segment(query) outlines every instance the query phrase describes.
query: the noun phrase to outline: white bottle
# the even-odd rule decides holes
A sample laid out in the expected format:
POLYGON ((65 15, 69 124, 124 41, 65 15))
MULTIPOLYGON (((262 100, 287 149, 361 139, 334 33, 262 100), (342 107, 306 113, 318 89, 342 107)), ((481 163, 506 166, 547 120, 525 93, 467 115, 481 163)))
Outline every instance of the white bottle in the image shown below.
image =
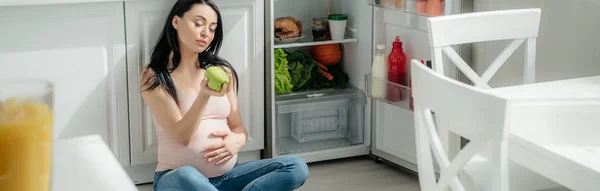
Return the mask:
POLYGON ((388 68, 387 57, 385 51, 385 44, 379 44, 376 46, 377 50, 372 64, 371 81, 371 96, 375 98, 379 98, 384 99, 387 95, 387 90, 388 68))

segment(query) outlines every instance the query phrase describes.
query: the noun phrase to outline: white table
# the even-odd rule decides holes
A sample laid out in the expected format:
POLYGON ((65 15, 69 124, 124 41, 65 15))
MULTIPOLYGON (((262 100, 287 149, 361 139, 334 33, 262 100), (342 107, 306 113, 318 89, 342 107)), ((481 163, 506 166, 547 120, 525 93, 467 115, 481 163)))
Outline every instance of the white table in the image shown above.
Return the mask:
POLYGON ((514 123, 511 124, 511 136, 509 140, 509 153, 511 160, 533 171, 573 190, 598 190, 600 186, 600 76, 589 77, 491 89, 489 91, 503 97, 509 98, 513 106, 511 111, 514 123))
POLYGON ((117 191, 138 191, 133 182, 129 177, 100 136, 87 136, 55 141, 53 156, 53 163, 52 190, 55 191, 117 191))
POLYGON ((596 99, 600 98, 600 76, 592 76, 590 77, 576 78, 572 79, 562 80, 521 85, 489 89, 492 92, 502 96, 517 100, 536 99, 536 100, 543 99, 596 99))

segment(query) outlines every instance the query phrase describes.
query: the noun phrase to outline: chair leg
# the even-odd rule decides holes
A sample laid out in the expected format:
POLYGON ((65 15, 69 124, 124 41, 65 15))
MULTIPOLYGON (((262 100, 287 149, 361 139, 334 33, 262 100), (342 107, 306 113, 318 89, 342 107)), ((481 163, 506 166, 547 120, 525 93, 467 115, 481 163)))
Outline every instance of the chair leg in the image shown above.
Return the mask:
POLYGON ((415 105, 415 127, 417 147, 418 171, 420 185, 422 191, 433 191, 437 184, 435 177, 435 171, 431 154, 430 144, 425 129, 424 131, 425 126, 423 114, 423 110, 418 107, 416 102, 415 105))
POLYGON ((492 155, 492 159, 490 169, 491 167, 493 179, 498 181, 492 181, 492 191, 509 191, 510 189, 509 179, 508 156, 507 148, 509 143, 505 140, 501 140, 499 144, 495 145, 497 147, 494 151, 492 155))

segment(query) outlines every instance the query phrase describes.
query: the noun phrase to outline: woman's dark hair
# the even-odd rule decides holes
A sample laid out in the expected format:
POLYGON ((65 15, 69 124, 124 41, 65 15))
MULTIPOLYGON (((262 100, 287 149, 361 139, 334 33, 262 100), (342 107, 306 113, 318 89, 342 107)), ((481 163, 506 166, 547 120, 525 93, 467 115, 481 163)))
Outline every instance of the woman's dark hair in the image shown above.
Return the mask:
POLYGON ((178 0, 175 4, 167 17, 166 22, 158 40, 152 51, 148 68, 152 69, 155 75, 150 78, 151 80, 144 82, 145 83, 151 82, 152 83, 147 90, 151 90, 161 85, 173 98, 178 103, 176 88, 170 73, 174 71, 180 64, 181 56, 177 34, 177 32, 172 25, 172 20, 175 15, 181 17, 195 5, 200 4, 204 4, 211 7, 216 12, 218 19, 214 39, 206 49, 206 50, 198 54, 199 64, 201 68, 205 69, 211 66, 217 66, 229 68, 232 72, 236 86, 235 89, 237 93, 239 85, 238 84, 238 76, 231 64, 224 59, 219 57, 218 55, 223 39, 223 25, 220 12, 215 3, 210 0, 178 0), (172 59, 172 67, 168 69, 169 57, 171 52, 174 52, 172 59))

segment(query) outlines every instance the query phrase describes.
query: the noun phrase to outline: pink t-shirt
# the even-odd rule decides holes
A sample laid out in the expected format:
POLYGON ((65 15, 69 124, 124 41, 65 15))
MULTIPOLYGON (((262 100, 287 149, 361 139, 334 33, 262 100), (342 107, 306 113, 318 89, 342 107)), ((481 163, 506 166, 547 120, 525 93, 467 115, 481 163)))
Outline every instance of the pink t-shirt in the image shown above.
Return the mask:
MULTIPOLYGON (((207 104, 199 126, 192 136, 189 145, 185 146, 174 139, 155 121, 158 140, 158 163, 156 171, 162 171, 171 169, 175 169, 182 166, 190 166, 194 167, 203 175, 209 178, 221 176, 233 168, 237 160, 237 155, 235 155, 227 162, 222 164, 216 165, 216 161, 208 162, 207 158, 203 158, 206 152, 202 152, 203 148, 209 145, 221 142, 223 138, 212 136, 211 133, 215 131, 231 131, 227 123, 227 118, 230 113, 230 102, 226 96, 220 97, 211 96, 207 104)), ((189 110, 196 99, 197 95, 187 94, 181 91, 177 91, 177 96, 179 100, 179 107, 182 117, 189 110)))

